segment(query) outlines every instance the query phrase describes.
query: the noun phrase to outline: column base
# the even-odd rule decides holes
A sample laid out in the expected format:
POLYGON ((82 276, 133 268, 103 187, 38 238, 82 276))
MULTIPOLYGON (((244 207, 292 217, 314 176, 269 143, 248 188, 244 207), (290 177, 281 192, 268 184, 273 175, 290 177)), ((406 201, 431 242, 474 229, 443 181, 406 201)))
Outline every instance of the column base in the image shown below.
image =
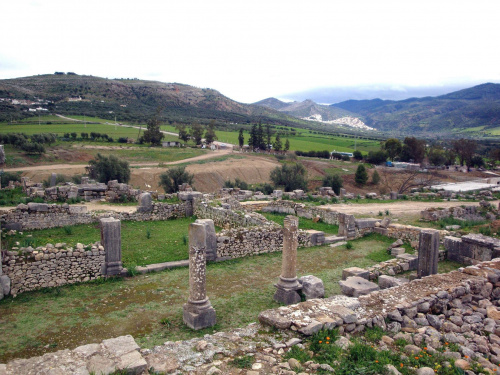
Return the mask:
POLYGON ((121 275, 123 267, 121 261, 117 261, 119 262, 108 262, 104 264, 104 267, 103 274, 107 276, 114 276, 121 275))
POLYGON ((183 307, 183 320, 186 325, 192 329, 197 330, 205 328, 214 326, 216 323, 216 313, 215 309, 211 306, 210 302, 207 297, 207 299, 200 301, 188 301, 183 307))
POLYGON ((298 292, 301 288, 301 286, 297 279, 297 278, 290 279, 284 278, 280 276, 280 280, 275 286, 277 289, 274 295, 274 301, 288 305, 295 304, 301 302, 301 297, 298 292))

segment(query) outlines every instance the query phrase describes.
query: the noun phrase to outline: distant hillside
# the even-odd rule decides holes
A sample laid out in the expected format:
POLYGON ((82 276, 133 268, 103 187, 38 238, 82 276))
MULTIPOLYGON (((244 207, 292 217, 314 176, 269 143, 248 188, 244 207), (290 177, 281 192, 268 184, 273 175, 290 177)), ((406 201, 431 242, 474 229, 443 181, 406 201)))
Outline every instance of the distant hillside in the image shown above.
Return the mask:
POLYGON ((263 107, 274 109, 292 116, 299 118, 309 118, 315 116, 320 115, 322 121, 328 121, 350 116, 356 116, 356 115, 347 110, 326 105, 320 105, 311 100, 307 100, 300 102, 294 102, 286 103, 274 98, 270 98, 254 103, 254 105, 265 106, 263 107))
POLYGON ((435 97, 414 98, 398 101, 386 101, 378 99, 357 101, 353 100, 346 101, 330 106, 334 108, 341 109, 356 113, 363 117, 366 124, 379 130, 386 131, 396 130, 408 133, 437 132, 441 133, 462 132, 472 128, 480 127, 483 132, 496 128, 500 129, 500 84, 487 83, 474 87, 435 97))
POLYGON ((229 99, 214 89, 202 89, 183 84, 140 80, 136 79, 108 79, 97 77, 72 74, 51 74, 13 79, 0 80, 0 121, 25 117, 46 110, 51 113, 76 114, 112 119, 116 116, 121 121, 131 121, 144 122, 154 114, 159 106, 163 109, 162 116, 170 122, 210 121, 212 119, 228 123, 247 123, 261 120, 265 122, 297 126, 297 121, 282 113, 259 106, 243 104, 229 99))

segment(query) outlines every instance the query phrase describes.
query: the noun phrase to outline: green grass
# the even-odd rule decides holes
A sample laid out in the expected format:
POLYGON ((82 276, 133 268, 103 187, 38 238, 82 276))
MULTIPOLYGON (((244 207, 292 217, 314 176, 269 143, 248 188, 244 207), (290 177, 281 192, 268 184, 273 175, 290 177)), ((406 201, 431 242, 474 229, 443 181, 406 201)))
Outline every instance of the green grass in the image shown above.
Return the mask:
MULTIPOLYGON (((323 231, 327 234, 333 235, 338 233, 338 225, 330 225, 321 221, 316 223, 309 219, 299 218, 299 229, 308 230, 312 229, 313 230, 323 231)), ((274 213, 261 212, 261 214, 269 220, 273 221, 282 226, 283 226, 284 218, 288 215, 284 214, 274 213)))
MULTIPOLYGON (((183 240, 188 234, 188 225, 196 219, 192 218, 182 218, 174 220, 137 222, 133 221, 122 221, 121 227, 122 243, 122 258, 125 267, 143 266, 149 264, 188 259, 188 245, 183 240), (149 229, 150 238, 146 238, 149 229)), ((24 231, 23 236, 9 237, 10 246, 16 241, 20 242, 22 246, 26 245, 37 246, 44 246, 48 243, 65 243, 69 246, 74 246, 79 242, 86 245, 100 240, 100 233, 99 224, 76 225, 71 227, 71 233, 66 232, 65 228, 57 228, 29 231, 24 231)))
MULTIPOLYGON (((142 347, 151 347, 169 340, 184 340, 210 333, 240 327, 255 321, 261 311, 279 306, 272 298, 281 267, 281 253, 272 253, 207 265, 207 293, 217 313, 217 326, 199 331, 193 331, 182 323, 182 306, 187 300, 189 292, 188 269, 182 268, 117 280, 113 279, 24 293, 14 299, 10 297, 0 301, 0 314, 2 321, 0 328, 0 364, 14 357, 28 358, 45 352, 75 347, 130 333, 142 347)), ((387 243, 381 243, 375 238, 365 238, 354 241, 354 249, 347 251, 344 246, 333 248, 327 246, 298 249, 297 276, 312 274, 323 279, 326 295, 339 294, 342 269, 353 266, 366 267, 375 263, 365 258, 368 253, 387 247, 387 243)), ((139 240, 132 251, 140 251, 143 246, 160 234, 151 230, 151 239, 147 241, 145 232, 139 232, 136 227, 132 232, 139 240)), ((161 237, 163 242, 175 233, 162 230, 161 237)), ((73 235, 80 239, 74 226, 73 235)), ((122 245, 126 245, 128 240, 122 239, 122 245)), ((152 223, 137 223, 145 226, 152 223)))

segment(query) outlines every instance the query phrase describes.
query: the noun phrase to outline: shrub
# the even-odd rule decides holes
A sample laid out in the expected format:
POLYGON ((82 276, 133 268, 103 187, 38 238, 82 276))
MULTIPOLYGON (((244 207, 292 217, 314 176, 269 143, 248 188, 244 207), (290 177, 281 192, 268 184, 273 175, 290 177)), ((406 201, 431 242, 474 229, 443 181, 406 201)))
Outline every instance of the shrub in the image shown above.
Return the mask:
POLYGON ((0 173, 0 176, 1 186, 4 187, 8 185, 9 181, 19 182, 21 177, 22 172, 3 172, 5 173, 0 173))
POLYGON ((248 184, 244 181, 240 180, 239 178, 235 178, 235 181, 233 182, 230 180, 225 181, 224 183, 224 187, 229 188, 239 188, 243 190, 248 190, 248 184))
POLYGON ((128 139, 127 137, 119 137, 118 139, 118 143, 127 143, 128 139))
POLYGON ((130 179, 130 170, 129 163, 119 159, 113 155, 107 157, 100 154, 97 154, 96 158, 89 161, 89 165, 86 169, 90 177, 99 181, 105 183, 111 180, 117 180, 122 183, 127 183, 130 179))
POLYGON ((21 145, 21 150, 25 151, 28 154, 37 154, 39 155, 45 153, 45 147, 40 143, 34 143, 28 142, 21 145))
POLYGON ((386 162, 387 158, 387 154, 384 151, 380 150, 378 151, 371 151, 369 152, 366 160, 370 163, 375 164, 380 164, 386 162))
POLYGON ((372 176, 372 184, 377 185, 380 183, 380 177, 379 173, 375 170, 372 176))
POLYGON ((178 191, 178 186, 184 183, 192 184, 193 179, 194 175, 187 172, 184 167, 175 167, 177 168, 172 168, 160 175, 160 184, 166 193, 173 193, 178 191))
POLYGON ((353 153, 353 158, 357 160, 362 160, 363 158, 362 154, 359 150, 355 150, 353 153))
POLYGON ((306 170, 302 164, 296 163, 291 165, 285 164, 281 167, 276 167, 271 173, 270 177, 275 186, 283 186, 287 192, 297 189, 307 190, 306 170))
POLYGON ((357 169, 355 175, 355 181, 357 184, 362 186, 365 185, 368 179, 368 175, 364 166, 365 165, 360 164, 357 169))
POLYGON ((331 187, 335 193, 335 194, 339 195, 340 194, 340 190, 343 186, 343 181, 341 177, 342 176, 335 174, 337 175, 330 176, 326 176, 323 180, 323 186, 326 187, 331 187))

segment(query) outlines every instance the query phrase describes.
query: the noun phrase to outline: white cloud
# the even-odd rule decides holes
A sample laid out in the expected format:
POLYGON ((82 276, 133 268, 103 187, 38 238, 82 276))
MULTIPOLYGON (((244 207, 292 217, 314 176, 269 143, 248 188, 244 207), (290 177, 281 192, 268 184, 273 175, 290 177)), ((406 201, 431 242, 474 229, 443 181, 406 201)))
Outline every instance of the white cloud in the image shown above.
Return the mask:
POLYGON ((466 1, 462 0, 407 0, 297 1, 293 0, 253 1, 142 1, 92 0, 83 2, 52 0, 31 3, 7 0, 0 3, 0 12, 3 16, 0 25, 0 78, 66 71, 109 77, 132 77, 190 84, 201 87, 211 87, 236 100, 250 102, 318 87, 339 86, 393 86, 397 87, 446 85, 458 82, 500 81, 500 51, 495 45, 500 36, 497 18, 500 13, 500 2, 493 0, 466 1))

